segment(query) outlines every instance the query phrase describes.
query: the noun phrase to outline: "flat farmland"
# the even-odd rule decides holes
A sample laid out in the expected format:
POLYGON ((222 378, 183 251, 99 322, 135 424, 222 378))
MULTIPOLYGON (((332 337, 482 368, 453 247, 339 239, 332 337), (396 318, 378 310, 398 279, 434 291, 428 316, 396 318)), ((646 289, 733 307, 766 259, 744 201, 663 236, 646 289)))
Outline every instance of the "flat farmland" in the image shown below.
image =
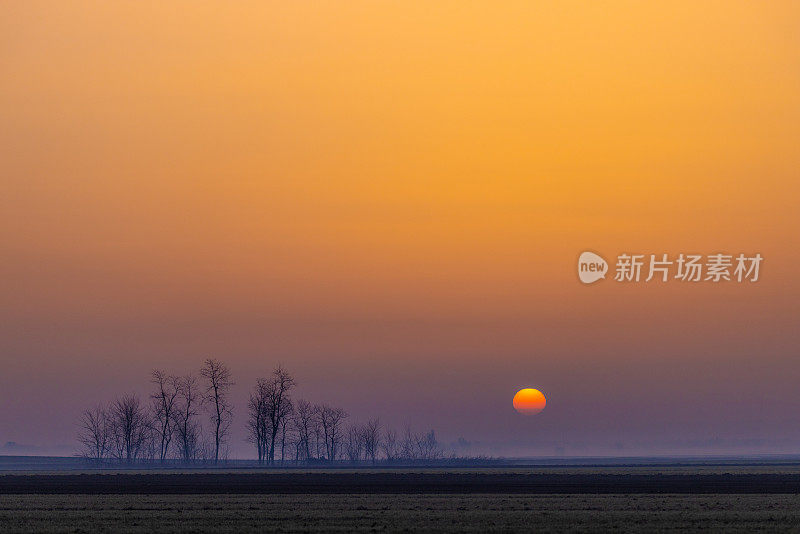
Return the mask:
POLYGON ((791 531, 800 529, 800 497, 793 495, 522 495, 493 494, 404 495, 327 494, 305 495, 188 495, 5 495, 0 498, 0 528, 5 532, 176 532, 180 533, 249 532, 394 532, 421 531, 454 532, 597 532, 612 530, 628 532, 671 532, 699 530, 725 532, 791 531))
POLYGON ((735 467, 722 468, 716 471, 694 472, 688 469, 668 469, 644 470, 633 468, 621 468, 524 470, 512 469, 451 470, 445 469, 407 471, 385 470, 269 471, 220 472, 216 471, 172 472, 147 471, 135 472, 0 474, 0 495, 5 494, 474 494, 800 494, 800 472, 795 468, 762 472, 735 467))
POLYGON ((7 532, 359 532, 598 532, 612 530, 627 532, 709 531, 720 532, 800 531, 800 470, 795 462, 789 465, 669 465, 594 467, 367 469, 206 469, 10 472, 0 475, 0 531, 7 532))

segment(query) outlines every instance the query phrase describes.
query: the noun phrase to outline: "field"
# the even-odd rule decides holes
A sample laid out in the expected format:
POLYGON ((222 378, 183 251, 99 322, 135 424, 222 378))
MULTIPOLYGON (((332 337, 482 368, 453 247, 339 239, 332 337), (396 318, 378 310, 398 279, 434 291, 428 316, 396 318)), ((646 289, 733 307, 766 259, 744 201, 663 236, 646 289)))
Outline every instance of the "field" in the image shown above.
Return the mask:
POLYGON ((577 531, 603 531, 612 530, 645 532, 708 529, 729 532, 746 532, 800 529, 800 497, 793 495, 520 495, 487 494, 417 495, 211 495, 23 495, 3 496, 0 500, 0 529, 13 532, 252 532, 263 531, 308 532, 350 531, 371 532, 434 531, 444 532, 577 531))
POLYGON ((274 471, 267 470, 226 472, 211 471, 177 472, 144 471, 138 472, 9 474, 0 476, 0 494, 274 494, 556 494, 800 494, 800 472, 778 471, 766 472, 731 469, 699 473, 685 468, 649 471, 636 467, 625 468, 563 469, 498 469, 364 470, 274 471))
POLYGON ((673 464, 598 466, 546 466, 542 467, 265 470, 250 469, 63 471, 0 471, 0 531, 21 532, 328 532, 333 531, 388 532, 419 531, 456 532, 584 532, 603 531, 646 532, 708 530, 721 532, 800 531, 800 466, 795 462, 697 465, 673 464))

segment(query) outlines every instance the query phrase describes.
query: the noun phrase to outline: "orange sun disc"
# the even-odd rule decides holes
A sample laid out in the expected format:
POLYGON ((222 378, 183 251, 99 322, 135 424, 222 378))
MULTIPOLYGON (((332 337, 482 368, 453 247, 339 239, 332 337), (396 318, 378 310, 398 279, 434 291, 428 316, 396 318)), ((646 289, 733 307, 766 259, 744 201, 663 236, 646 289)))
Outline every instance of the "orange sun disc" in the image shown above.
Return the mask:
POLYGON ((539 413, 545 408, 546 402, 545 396, 538 389, 526 388, 517 392, 513 399, 513 406, 516 411, 525 415, 534 415, 539 413))

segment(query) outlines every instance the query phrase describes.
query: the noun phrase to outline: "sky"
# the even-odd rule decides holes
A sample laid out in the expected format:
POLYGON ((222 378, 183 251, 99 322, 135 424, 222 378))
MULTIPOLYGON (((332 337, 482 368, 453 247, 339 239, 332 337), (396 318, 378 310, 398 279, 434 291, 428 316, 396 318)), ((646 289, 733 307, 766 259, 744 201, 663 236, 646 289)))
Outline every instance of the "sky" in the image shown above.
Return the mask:
POLYGON ((237 413, 230 447, 236 456, 254 455, 244 436, 245 400, 256 379, 281 363, 297 376, 297 396, 341 406, 358 422, 377 416, 389 427, 433 428, 445 444, 463 437, 472 453, 531 455, 780 453, 800 451, 798 227, 800 222, 800 6, 794 2, 501 2, 427 1, 277 2, 78 2, 4 1, 0 10, 0 445, 12 441, 40 452, 70 452, 81 410, 130 390, 146 396, 150 369, 195 373, 207 356, 223 359, 232 369, 237 413), (589 286, 579 283, 575 261, 587 249, 614 263, 620 253, 762 254, 760 279, 754 283, 620 283, 609 277, 589 286), (513 411, 511 397, 522 387, 538 388, 548 397, 546 410, 528 418, 513 411))

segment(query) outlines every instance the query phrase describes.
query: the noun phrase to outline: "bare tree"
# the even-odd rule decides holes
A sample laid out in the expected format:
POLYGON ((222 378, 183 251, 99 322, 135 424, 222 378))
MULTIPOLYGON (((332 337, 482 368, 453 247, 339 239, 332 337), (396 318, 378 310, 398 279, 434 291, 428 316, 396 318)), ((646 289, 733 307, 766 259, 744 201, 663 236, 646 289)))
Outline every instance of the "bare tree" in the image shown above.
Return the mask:
POLYGON ((279 430, 292 413, 292 405, 290 397, 290 392, 296 385, 294 378, 279 364, 272 374, 270 384, 269 382, 268 413, 269 421, 271 426, 270 431, 270 438, 269 457, 270 463, 274 463, 276 440, 279 430))
POLYGON ((370 459, 373 464, 375 464, 377 452, 380 446, 381 436, 381 425, 378 418, 370 420, 361 427, 361 438, 363 445, 365 459, 370 459))
POLYGON ((322 405, 317 408, 324 441, 326 457, 328 461, 334 461, 337 459, 343 438, 343 427, 344 421, 348 416, 347 412, 342 409, 331 407, 327 405, 322 405))
MULTIPOLYGON (((280 423, 281 429, 281 454, 280 459, 282 466, 285 460, 285 454, 287 443, 287 437, 291 442, 291 436, 289 436, 287 431, 289 424, 291 420, 291 416, 287 416, 282 419, 280 423)), ((289 414, 293 413, 293 405, 290 399, 287 399, 288 403, 288 412, 289 414)))
POLYGON ((198 443, 198 458, 205 462, 213 460, 215 452, 215 446, 210 437, 205 434, 200 434, 200 440, 198 443))
POLYGON ((78 438, 83 447, 81 454, 85 457, 100 461, 104 458, 108 451, 111 431, 109 418, 106 410, 103 406, 99 405, 93 409, 84 411, 80 421, 80 428, 78 438))
POLYGON ((210 358, 205 361, 200 373, 206 381, 206 388, 203 401, 210 407, 211 419, 214 430, 214 461, 218 464, 220 453, 220 447, 224 442, 230 427, 232 416, 232 408, 229 402, 228 396, 230 388, 234 383, 231 378, 230 369, 223 363, 215 358, 210 358))
POLYGON ((178 379, 177 388, 177 397, 172 415, 176 442, 177 455, 185 462, 196 460, 200 454, 202 445, 201 427, 196 420, 198 406, 201 400, 196 378, 190 374, 178 379))
POLYGON ((109 411, 111 424, 113 445, 112 450, 115 456, 120 460, 129 463, 147 456, 147 443, 151 436, 151 429, 148 415, 138 396, 130 394, 118 398, 112 404, 109 411))
POLYGON ((363 429, 361 425, 357 424, 354 424, 349 427, 344 445, 346 458, 352 463, 357 463, 362 459, 363 447, 363 429))
POLYGON ((265 459, 274 464, 279 434, 281 438, 281 454, 283 459, 286 440, 286 426, 293 410, 289 392, 295 387, 294 378, 280 365, 273 371, 269 379, 259 379, 250 398, 248 405, 248 427, 250 435, 249 440, 255 443, 258 453, 259 463, 265 459))
POLYGON ((156 459, 159 455, 158 448, 158 441, 157 433, 152 414, 148 412, 148 420, 145 432, 140 449, 139 458, 143 460, 152 461, 156 459))
POLYGON ((427 434, 418 438, 417 443, 417 447, 419 452, 419 456, 423 459, 430 460, 442 458, 443 453, 435 436, 434 430, 430 430, 427 434))
POLYGON ((313 425, 312 429, 314 442, 314 457, 318 460, 323 460, 326 456, 326 443, 321 420, 321 407, 318 405, 314 405, 313 410, 314 417, 313 418, 313 425))
POLYGON ((412 431, 410 427, 406 427, 403 437, 400 444, 400 454, 402 458, 413 460, 421 459, 422 460, 431 460, 443 457, 443 452, 436 439, 434 430, 431 430, 423 436, 412 431))
POLYGON ((170 445, 174 435, 174 414, 179 391, 179 379, 171 375, 167 376, 160 370, 153 370, 151 382, 156 386, 156 390, 151 396, 153 403, 153 425, 159 441, 159 448, 158 455, 161 462, 165 460, 170 450, 170 445))
POLYGON ((380 441, 381 448, 385 457, 388 461, 392 461, 398 457, 397 433, 393 430, 387 429, 382 440, 380 441))
POLYGON ((305 452, 305 448, 304 444, 301 439, 296 427, 292 426, 290 434, 289 442, 294 449, 294 461, 296 464, 299 463, 305 452))
POLYGON ((297 449, 295 457, 295 460, 303 459, 308 460, 312 458, 312 440, 314 439, 315 427, 319 425, 318 414, 312 405, 304 399, 300 399, 297 403, 292 420, 292 424, 295 432, 297 449))
POLYGON ((270 393, 270 384, 264 379, 258 379, 253 391, 250 396, 248 403, 248 419, 247 423, 249 434, 249 440, 256 445, 258 461, 261 464, 268 455, 269 431, 268 418, 269 420, 268 408, 270 393))
POLYGON ((418 447, 417 447, 419 439, 417 435, 411 430, 410 426, 406 426, 400 444, 400 456, 405 459, 413 460, 418 458, 418 447))

